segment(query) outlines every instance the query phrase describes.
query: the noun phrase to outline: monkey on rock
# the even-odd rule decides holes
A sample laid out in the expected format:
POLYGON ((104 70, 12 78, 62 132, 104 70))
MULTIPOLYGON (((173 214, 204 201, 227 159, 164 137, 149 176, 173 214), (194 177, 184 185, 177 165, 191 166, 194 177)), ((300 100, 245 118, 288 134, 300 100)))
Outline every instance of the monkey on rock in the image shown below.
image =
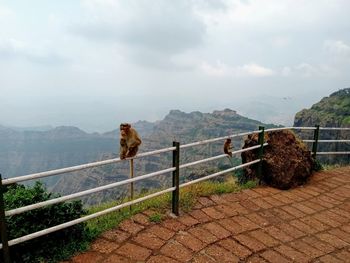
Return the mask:
POLYGON ((137 154, 138 148, 139 146, 142 142, 138 134, 135 129, 131 127, 132 126, 128 123, 124 123, 120 124, 120 159, 124 159, 129 157, 133 157, 137 154))

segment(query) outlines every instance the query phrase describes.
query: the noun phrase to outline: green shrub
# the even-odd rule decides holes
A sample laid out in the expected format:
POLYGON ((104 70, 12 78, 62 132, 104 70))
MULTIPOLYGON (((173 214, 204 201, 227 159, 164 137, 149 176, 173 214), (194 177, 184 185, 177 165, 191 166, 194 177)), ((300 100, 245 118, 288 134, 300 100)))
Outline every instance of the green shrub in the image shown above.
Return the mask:
MULTIPOLYGON (((83 223, 56 232, 15 245, 10 247, 11 258, 13 262, 55 262, 64 258, 70 255, 75 251, 83 249, 87 246, 88 235, 85 229, 85 224, 83 223)), ((10 216, 6 218, 7 223, 9 240, 57 225, 80 217, 85 214, 81 201, 67 202, 32 210, 21 214, 10 216)), ((41 183, 37 182, 33 187, 26 187, 22 185, 14 185, 4 188, 4 198, 6 210, 17 208, 39 202, 45 201, 57 197, 57 195, 53 195, 47 192, 41 183)))

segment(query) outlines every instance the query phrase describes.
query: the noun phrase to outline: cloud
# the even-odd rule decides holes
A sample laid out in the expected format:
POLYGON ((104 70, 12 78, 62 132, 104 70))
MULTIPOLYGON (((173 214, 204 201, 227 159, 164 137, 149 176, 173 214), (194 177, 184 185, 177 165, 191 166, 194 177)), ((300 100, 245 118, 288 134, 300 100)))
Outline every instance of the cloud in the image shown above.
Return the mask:
POLYGON ((342 56, 349 56, 350 54, 350 46, 340 40, 326 40, 324 44, 324 48, 330 52, 332 54, 342 56))
POLYGON ((54 65, 63 64, 67 62, 66 58, 58 54, 51 49, 46 47, 35 47, 31 46, 24 42, 13 38, 6 39, 0 39, 0 58, 9 60, 18 59, 25 60, 37 64, 54 65))
POLYGON ((191 5, 186 1, 161 1, 163 0, 147 1, 133 0, 125 2, 119 2, 107 0, 84 0, 83 5, 92 15, 91 19, 78 25, 73 25, 72 31, 77 34, 96 41, 105 40, 118 42, 129 48, 141 48, 161 53, 172 54, 180 53, 186 50, 200 46, 202 44, 205 31, 204 25, 194 13, 191 5))
POLYGON ((287 77, 293 76, 297 76, 305 78, 318 77, 332 77, 337 76, 338 72, 336 69, 328 65, 324 64, 312 65, 308 63, 304 62, 301 63, 295 66, 289 67, 287 66, 282 68, 281 72, 280 70, 282 76, 287 77))
POLYGON ((210 76, 219 77, 225 77, 229 76, 238 77, 267 77, 275 75, 275 72, 271 69, 261 66, 255 63, 246 64, 242 66, 234 67, 229 66, 219 61, 215 64, 217 65, 212 65, 206 62, 202 62, 199 67, 201 71, 205 73, 210 76))
POLYGON ((13 15, 13 11, 10 9, 4 6, 0 6, 0 18, 5 17, 7 17, 13 15))
MULTIPOLYGON (((143 66, 161 68, 161 67, 172 68, 177 67, 172 62, 172 57, 197 48, 203 45, 206 32, 205 24, 201 20, 195 13, 195 7, 192 1, 180 0, 182 1, 169 1, 157 0, 153 1, 139 0, 121 1, 99 0, 82 0, 83 11, 88 15, 85 20, 78 23, 73 23, 69 30, 72 33, 94 42, 102 42, 113 48, 113 45, 117 44, 119 49, 123 49, 123 55, 128 58, 132 62, 143 66)), ((207 4, 215 4, 208 0, 206 0, 207 4)))

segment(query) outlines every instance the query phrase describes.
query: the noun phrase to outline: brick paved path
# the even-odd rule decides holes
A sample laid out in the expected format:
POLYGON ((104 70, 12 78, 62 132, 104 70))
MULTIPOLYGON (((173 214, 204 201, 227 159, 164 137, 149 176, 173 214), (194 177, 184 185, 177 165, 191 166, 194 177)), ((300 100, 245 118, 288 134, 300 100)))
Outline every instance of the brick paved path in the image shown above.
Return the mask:
POLYGON ((214 195, 209 198, 203 197, 191 212, 183 215, 176 219, 169 218, 159 224, 149 223, 147 213, 135 215, 131 220, 124 221, 118 228, 107 232, 94 242, 90 250, 73 258, 69 262, 73 263, 124 262, 160 262, 274 262, 278 263, 291 262, 350 262, 350 167, 346 167, 315 174, 311 181, 303 187, 287 191, 282 191, 267 187, 262 187, 245 190, 239 193, 225 194, 220 196, 214 195))

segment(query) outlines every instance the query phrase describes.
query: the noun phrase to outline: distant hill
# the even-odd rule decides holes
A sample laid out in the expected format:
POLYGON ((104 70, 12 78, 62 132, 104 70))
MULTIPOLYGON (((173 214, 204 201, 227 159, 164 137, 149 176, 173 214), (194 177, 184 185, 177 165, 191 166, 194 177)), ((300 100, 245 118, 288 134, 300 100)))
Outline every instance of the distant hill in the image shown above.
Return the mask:
MULTIPOLYGON (((172 146, 172 141, 176 140, 182 144, 215 137, 228 135, 234 133, 256 130, 260 124, 271 128, 275 125, 266 125, 258 121, 246 118, 229 109, 207 113, 195 112, 187 113, 177 110, 171 110, 169 114, 162 120, 152 125, 148 124, 143 125, 148 127, 149 134, 142 137, 143 142, 139 152, 143 152, 172 146)), ((126 161, 121 163, 103 166, 75 173, 62 176, 55 186, 53 187, 53 191, 66 194, 83 190, 99 185, 103 185, 128 178, 129 174, 129 163, 126 161)), ((136 176, 171 167, 172 163, 172 157, 170 153, 134 160, 136 176)), ((181 162, 193 161, 208 157, 222 153, 222 141, 211 145, 203 145, 181 151, 181 162)), ((226 168, 231 165, 226 158, 218 162, 200 165, 194 168, 181 171, 181 176, 182 180, 199 177, 211 172, 226 168)), ((98 202, 121 198, 126 196, 128 192, 128 187, 119 187, 118 189, 109 191, 91 196, 85 199, 85 202, 92 204, 98 202)), ((136 183, 135 186, 138 191, 148 190, 155 187, 169 186, 171 175, 167 174, 136 183)), ((236 148, 241 147, 242 140, 238 139, 234 139, 234 144, 236 148)), ((102 159, 116 158, 119 154, 106 154, 102 159)), ((235 161, 240 163, 240 158, 235 161)))
MULTIPOLYGON (((346 88, 333 93, 328 97, 323 98, 309 109, 304 109, 295 115, 294 126, 313 126, 318 124, 322 127, 350 127, 350 88, 346 88)), ((319 151, 350 151, 350 143, 319 143, 319 151)), ((320 139, 350 139, 350 131, 321 131, 320 135, 320 139)), ((319 156, 320 160, 324 162, 331 163, 348 162, 348 156, 319 156)), ((304 131, 303 137, 307 136, 304 131)), ((312 138, 310 133, 308 138, 312 138)))

